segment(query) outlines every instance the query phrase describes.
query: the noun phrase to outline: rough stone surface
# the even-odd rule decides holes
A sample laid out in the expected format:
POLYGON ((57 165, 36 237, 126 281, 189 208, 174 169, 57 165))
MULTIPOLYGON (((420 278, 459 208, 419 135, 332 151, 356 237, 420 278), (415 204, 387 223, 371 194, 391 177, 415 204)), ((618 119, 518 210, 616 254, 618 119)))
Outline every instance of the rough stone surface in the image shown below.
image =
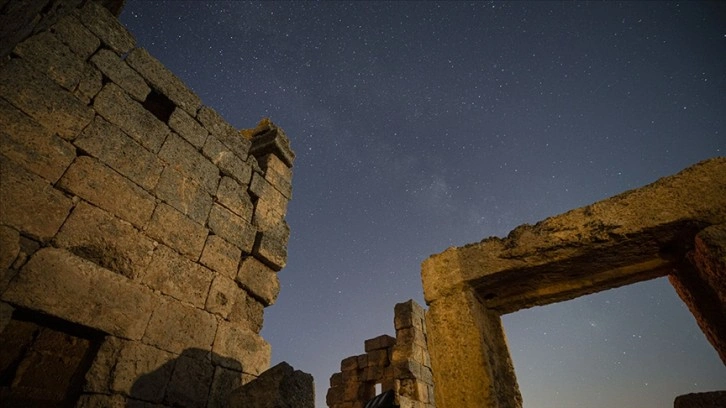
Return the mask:
POLYGON ((230 177, 223 177, 220 181, 216 196, 217 201, 225 207, 237 215, 248 221, 251 221, 254 208, 253 205, 252 200, 246 188, 230 177))
POLYGON ((253 257, 249 256, 242 260, 235 280, 253 296, 262 302, 264 306, 269 306, 275 303, 280 289, 279 281, 277 273, 253 257))
POLYGON ((84 70, 84 62, 54 35, 50 32, 44 31, 29 38, 15 47, 14 53, 19 56, 31 66, 46 75, 62 87, 68 90, 73 90, 80 80, 84 70))
POLYGON ((157 239, 189 257, 193 260, 197 260, 200 255, 207 237, 207 230, 201 225, 188 218, 178 211, 167 205, 162 203, 157 206, 150 223, 147 232, 150 236, 157 239))
POLYGON ((84 61, 88 59, 100 46, 100 40, 81 24, 77 17, 72 15, 67 15, 60 19, 55 25, 51 27, 51 31, 77 55, 84 61))
POLYGON ((230 408, 228 401, 229 395, 243 383, 242 374, 241 372, 224 368, 224 367, 219 366, 216 367, 211 387, 210 398, 208 404, 208 408, 230 408))
POLYGON ((264 120, 258 125, 257 134, 253 135, 251 148, 250 149, 250 154, 258 158, 261 158, 269 154, 275 154, 286 166, 291 167, 294 160, 295 156, 290 146, 289 140, 281 129, 268 120, 264 120))
POLYGON ((203 147, 208 136, 208 132, 193 118, 182 109, 177 107, 172 113, 169 119, 169 126, 177 133, 199 150, 203 147))
POLYGON ((285 267, 287 259, 287 242, 289 237, 290 231, 286 222, 281 222, 274 229, 261 232, 255 243, 252 253, 261 260, 273 269, 277 271, 285 267))
POLYGON ((243 219, 225 208, 215 203, 211 210, 208 223, 211 230, 217 235, 232 243, 246 253, 252 252, 252 247, 255 241, 255 231, 253 227, 243 219))
POLYGON ((233 391, 229 396, 228 403, 229 408, 314 408, 314 388, 313 377, 309 374, 294 369, 285 361, 264 372, 256 379, 233 391))
POLYGON ((207 238, 200 260, 200 262, 209 268, 231 279, 236 278, 238 267, 242 253, 240 249, 216 235, 210 234, 207 238))
POLYGON ((225 357, 240 363, 242 371, 249 374, 258 375, 264 371, 270 365, 271 351, 270 345, 261 338, 257 333, 230 322, 220 321, 212 350, 213 352, 213 360, 218 364, 230 368, 236 368, 229 366, 229 361, 225 357))
POLYGON ((218 315, 226 319, 232 311, 235 301, 238 297, 238 291, 241 290, 234 281, 224 276, 218 275, 214 280, 211 285, 207 299, 205 308, 210 312, 218 315))
POLYGON ((210 313, 192 307, 183 305, 175 301, 168 300, 162 302, 154 311, 143 339, 146 343, 177 354, 188 348, 197 348, 209 351, 215 338, 215 332, 217 328, 217 321, 210 313))
POLYGON ((82 23, 105 44, 115 51, 121 54, 129 52, 135 45, 135 41, 133 37, 119 21, 105 8, 99 4, 93 1, 88 1, 80 11, 79 16, 82 23))
POLYGON ((143 102, 151 90, 141 76, 127 65, 116 53, 107 49, 100 49, 91 59, 91 63, 95 66, 105 75, 127 92, 135 99, 143 102))
POLYGON ((153 289, 157 290, 178 300, 191 303, 194 307, 203 308, 209 291, 213 276, 213 272, 190 260, 164 245, 159 245, 154 252, 149 265, 140 280, 153 289))
POLYGON ((196 222, 201 224, 205 223, 209 214, 213 201, 212 197, 206 192, 198 182, 177 170, 172 166, 167 166, 163 172, 155 190, 156 196, 196 222))
POLYGON ((254 332, 259 333, 262 329, 264 317, 264 305, 243 290, 238 290, 228 318, 229 321, 254 332))
POLYGON ((258 160, 259 164, 265 173, 265 179, 288 200, 292 198, 292 170, 274 154, 267 154, 258 160))
POLYGON ((200 360, 182 355, 176 361, 174 370, 168 388, 165 399, 166 403, 173 406, 181 406, 189 408, 205 408, 214 374, 214 368, 208 360, 200 360))
POLYGON ((171 166, 180 171, 184 172, 194 179, 210 194, 215 194, 220 176, 218 168, 200 153, 191 145, 173 133, 167 140, 158 155, 171 166))
POLYGON ((78 87, 74 90, 73 95, 84 103, 89 104, 94 97, 99 93, 103 86, 103 78, 100 72, 89 65, 87 65, 78 87))
POLYGON ((148 191, 152 190, 158 181, 162 170, 162 162, 151 152, 139 144, 119 129, 97 115, 93 121, 74 142, 77 147, 95 157, 110 167, 128 178, 148 191))
POLYGON ((249 184, 252 173, 251 167, 225 146, 214 136, 209 136, 203 148, 203 154, 211 160, 220 170, 222 174, 233 178, 243 185, 249 184))
POLYGON ((120 337, 137 340, 141 338, 152 311, 157 303, 149 290, 130 282, 125 278, 61 249, 45 248, 37 251, 2 295, 2 300, 16 305, 56 316, 61 316, 70 321, 107 332, 120 337), (133 304, 134 308, 129 308, 128 304, 133 304))
POLYGON ((150 219, 155 206, 155 201, 153 197, 135 184, 96 160, 86 156, 79 156, 73 163, 58 183, 59 187, 80 197, 139 227, 143 226, 150 219))
POLYGON ((249 152, 250 144, 249 140, 243 137, 213 109, 202 105, 197 114, 197 118, 205 128, 223 144, 240 158, 246 158, 249 152))
POLYGON ((113 370, 111 385, 111 390, 136 398, 158 403, 162 401, 174 367, 174 354, 137 342, 128 342, 121 349, 113 370))
POLYGON ((20 251, 20 236, 18 231, 12 228, 0 224, 0 270, 4 270, 10 268, 20 251))
POLYGON ((694 393, 678 396, 674 402, 674 408, 721 408, 726 406, 726 391, 715 391, 711 392, 694 393))
POLYGON ((83 389, 85 392, 105 394, 109 393, 111 389, 112 374, 120 353, 126 341, 112 336, 106 336, 101 344, 99 349, 90 367, 85 376, 85 381, 83 389))

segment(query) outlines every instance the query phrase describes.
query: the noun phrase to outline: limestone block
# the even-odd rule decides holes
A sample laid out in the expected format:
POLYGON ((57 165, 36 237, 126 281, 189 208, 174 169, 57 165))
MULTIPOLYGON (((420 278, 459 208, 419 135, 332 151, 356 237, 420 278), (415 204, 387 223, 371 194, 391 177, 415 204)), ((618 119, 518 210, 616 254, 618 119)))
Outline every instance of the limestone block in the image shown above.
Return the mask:
POLYGON ((313 377, 309 374, 293 369, 289 364, 282 362, 261 374, 258 378, 233 391, 229 398, 229 408, 235 408, 314 408, 314 392, 313 377))
POLYGON ((173 373, 166 392, 166 396, 164 402, 169 405, 191 408, 206 408, 209 395, 210 389, 214 374, 214 367, 209 360, 203 360, 187 357, 183 355, 177 359, 173 373))
POLYGON ((20 236, 18 231, 5 225, 0 225, 0 270, 4 270, 10 268, 20 251, 20 236))
POLYGON ((365 368, 362 374, 362 379, 366 381, 373 382, 379 381, 383 376, 385 371, 385 367, 378 365, 372 365, 365 368))
POLYGON ((222 174, 233 178, 243 185, 249 184, 252 174, 252 170, 250 166, 224 145, 214 135, 210 135, 206 140, 203 150, 203 154, 213 162, 220 170, 222 174))
POLYGON ((268 265, 274 270, 278 271, 286 266, 287 254, 287 243, 290 231, 286 222, 281 223, 273 230, 264 231, 258 234, 259 236, 255 243, 252 253, 257 257, 268 265))
POLYGON ((87 156, 79 156, 73 163, 60 180, 58 186, 100 207, 140 228, 150 219, 155 206, 155 201, 152 196, 132 182, 96 160, 87 156))
POLYGON ((340 367, 341 372, 352 371, 356 370, 361 367, 358 366, 358 360, 357 356, 353 356, 345 358, 341 361, 341 369, 340 367))
POLYGON ((213 109, 205 106, 202 106, 197 113, 197 118, 203 126, 223 144, 240 158, 247 158, 250 146, 250 141, 243 137, 213 109))
POLYGON ((56 24, 51 27, 51 31, 77 55, 84 61, 88 59, 100 46, 100 40, 86 28, 82 24, 75 15, 66 15, 59 20, 56 24))
POLYGON ((279 280, 276 272, 271 269, 254 257, 248 256, 242 260, 236 277, 236 281, 253 296, 259 300, 266 307, 275 303, 280 290, 279 280))
POLYGON ((424 330, 425 324, 425 312, 422 307, 412 300, 401 303, 395 305, 394 312, 394 325, 396 330, 413 327, 419 330, 424 330))
POLYGON ((209 214, 213 201, 212 197, 203 188, 198 182, 187 175, 177 170, 172 166, 167 166, 162 173, 155 191, 156 196, 164 201, 188 217, 201 224, 205 223, 209 214))
POLYGON ((77 88, 74 90, 73 95, 84 103, 89 104, 92 99, 96 96, 103 86, 102 75, 99 71, 89 65, 85 66, 84 74, 77 88))
POLYGON ((72 201, 41 178, 18 167, 0 156, 0 208, 0 224, 8 225, 40 241, 47 241, 54 236, 67 216, 72 206, 72 201))
POLYGON ((220 366, 216 366, 209 395, 208 408, 229 408, 228 401, 229 395, 242 384, 242 373, 238 371, 228 369, 220 366))
POLYGON ((284 220, 287 203, 286 202, 281 206, 268 199, 260 198, 256 200, 252 222, 260 231, 268 231, 273 230, 279 226, 284 220))
POLYGON ((138 102, 132 99, 118 85, 108 82, 94 99, 93 108, 109 122, 117 126, 127 134, 143 146, 155 153, 159 152, 162 145, 171 132, 168 127, 138 102))
POLYGON ((229 321, 248 329, 258 334, 262 329, 264 317, 264 307, 260 302, 248 295, 246 291, 242 290, 238 290, 235 297, 232 309, 228 317, 229 321))
POLYGON ((177 133, 196 148, 200 149, 203 147, 208 136, 208 132, 193 118, 181 108, 176 107, 169 118, 169 126, 177 133))
POLYGON ((94 1, 91 1, 86 3, 79 13, 79 17, 82 23, 104 43, 119 54, 124 54, 130 51, 135 45, 135 41, 133 37, 119 21, 116 17, 111 14, 107 9, 94 1))
POLYGON ((240 364, 243 372, 255 375, 258 375, 269 367, 271 355, 271 348, 269 344, 256 333, 235 323, 220 321, 212 350, 214 354, 212 355, 213 361, 217 364, 230 368, 231 361, 224 358, 225 357, 235 360, 240 364))
POLYGON ((204 308, 205 302, 213 277, 213 272, 181 255, 177 252, 164 245, 159 245, 153 253, 149 266, 141 276, 141 281, 150 287, 183 302, 187 302, 199 308, 204 308))
POLYGON ((154 243, 128 223, 117 218, 100 209, 82 201, 75 208, 55 238, 54 244, 98 265, 122 275, 130 279, 135 279, 149 264, 154 247, 154 243))
POLYGON ((242 253, 240 249, 216 235, 210 234, 207 238, 200 260, 201 263, 211 269, 231 279, 236 278, 239 263, 242 253))
POLYGON ((52 183, 56 182, 71 163, 75 157, 75 150, 72 145, 38 123, 8 103, 4 99, 0 99, 0 153, 34 173, 39 175, 52 183))
POLYGON ((218 315, 226 319, 232 311, 236 297, 238 298, 237 292, 241 290, 233 280, 221 275, 217 275, 212 282, 206 302, 205 309, 210 312, 218 315))
POLYGON ((13 52, 18 55, 29 65, 46 75, 62 87, 68 90, 73 90, 80 81, 84 68, 84 62, 54 35, 46 30, 30 37, 16 46, 13 52))
POLYGON ((43 248, 34 254, 2 295, 2 300, 29 309, 56 316, 62 316, 67 320, 106 332, 116 336, 131 339, 141 339, 152 310, 156 307, 157 301, 148 289, 133 283, 115 273, 74 255, 65 250, 53 248, 43 248))
POLYGON ((90 367, 86 373, 83 391, 90 393, 97 393, 106 394, 110 392, 113 371, 119 357, 120 352, 126 342, 116 337, 106 335, 90 367))
POLYGON ((357 363, 358 367, 363 368, 368 367, 368 356, 367 354, 357 355, 357 363))
POLYGON ((166 141, 159 153, 159 157, 178 170, 186 173, 195 180, 210 194, 215 194, 217 189, 219 178, 219 169, 211 162, 200 153, 190 144, 177 135, 172 133, 166 141))
POLYGON ((236 181, 229 177, 223 177, 220 181, 216 196, 217 201, 232 212, 246 220, 250 221, 252 220, 253 204, 250 196, 247 191, 247 188, 242 186, 236 181))
POLYGON ((405 345, 418 345, 422 347, 427 347, 426 336, 423 331, 414 327, 410 327, 397 330, 397 344, 402 347, 405 345))
POLYGON ((402 379, 413 379, 420 378, 422 372, 423 366, 419 363, 415 361, 411 360, 406 360, 404 361, 396 362, 394 366, 394 374, 395 378, 402 379))
POLYGON ((127 403, 127 399, 121 395, 117 394, 110 395, 98 394, 82 394, 75 406, 77 408, 131 408, 130 402, 127 403))
POLYGON ((151 90, 141 76, 131 68, 115 53, 107 49, 99 49, 92 58, 90 62, 96 67, 105 75, 127 92, 136 100, 143 102, 151 90))
POLYGON ((326 396, 326 405, 329 407, 333 407, 343 402, 343 386, 331 386, 328 390, 326 396))
POLYGON ((367 352, 368 358, 368 366, 375 366, 384 367, 390 364, 389 353, 387 349, 383 348, 384 349, 378 349, 372 350, 367 352))
POLYGON ((217 321, 212 315, 205 311, 189 306, 184 305, 174 300, 165 300, 154 310, 143 338, 143 342, 174 353, 180 353, 187 348, 196 348, 206 350, 210 349, 215 338, 215 332, 217 328, 217 321))
POLYGON ((395 345, 396 343, 396 339, 390 336, 386 335, 382 335, 372 339, 365 340, 364 346, 367 353, 374 350, 387 349, 395 345))
POLYGON ((188 256, 193 260, 197 260, 201 254, 208 232, 203 226, 195 222, 178 211, 166 204, 160 203, 154 212, 153 216, 146 232, 152 237, 164 243, 182 253, 188 256))
POLYGON ((29 66, 20 59, 15 58, 9 61, 0 67, 0 95, 48 129, 56 132, 66 140, 72 140, 93 119, 93 111, 71 94, 39 72, 29 66))
POLYGON ((186 85, 160 62, 148 53, 145 49, 137 48, 132 51, 128 56, 126 60, 129 65, 138 72, 155 88, 166 96, 177 105, 192 115, 196 113, 201 104, 199 97, 186 87, 186 85))
POLYGON ((292 170, 288 167, 274 154, 267 154, 258 161, 265 174, 265 179, 288 200, 292 198, 292 170))
POLYGON ((334 373, 330 378, 329 383, 331 388, 332 387, 338 387, 342 386, 342 373, 334 373))
POLYGON ((712 290, 722 305, 726 305, 726 270, 726 224, 721 224, 708 227, 698 233, 695 238, 695 250, 693 256, 693 262, 698 268, 699 274, 712 290))
POLYGON ((93 121, 74 142, 77 147, 97 158, 102 162, 128 178, 148 191, 152 190, 159 180, 163 164, 155 155, 128 136, 117 127, 109 123, 100 116, 96 116, 93 121))
POLYGON ((176 355, 139 342, 127 342, 121 349, 113 371, 111 386, 112 391, 119 392, 132 397, 158 403, 162 401, 174 368, 176 355))
POLYGON ((250 154, 258 158, 261 158, 269 154, 275 154, 288 167, 292 167, 295 155, 290 146, 289 140, 283 131, 271 122, 267 131, 253 136, 252 143, 250 150, 250 154))
POLYGON ((232 243, 246 253, 252 252, 252 248, 255 241, 255 230, 253 226, 243 219, 215 202, 210 213, 208 224, 211 230, 217 235, 232 243))

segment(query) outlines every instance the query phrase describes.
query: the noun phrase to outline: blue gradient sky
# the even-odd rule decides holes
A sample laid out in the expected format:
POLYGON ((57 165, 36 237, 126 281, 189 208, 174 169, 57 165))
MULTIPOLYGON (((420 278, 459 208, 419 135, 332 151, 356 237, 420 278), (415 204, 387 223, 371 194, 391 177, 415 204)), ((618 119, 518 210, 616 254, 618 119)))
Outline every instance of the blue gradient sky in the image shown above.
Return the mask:
MULTIPOLYGON (((726 11, 720 3, 610 2, 425 2, 155 2, 128 0, 121 18, 140 42, 237 128, 248 128, 267 115, 285 129, 297 154, 294 171, 294 196, 287 215, 292 230, 287 268, 280 273, 282 289, 278 303, 266 311, 263 335, 272 345, 274 362, 285 361, 316 376, 318 407, 323 407, 328 380, 344 357, 363 353, 363 340, 393 331, 393 305, 411 298, 423 304, 419 264, 431 254, 494 235, 503 236, 519 224, 530 223, 651 182, 726 150, 726 11)), ((665 407, 679 394, 726 388, 726 369, 666 280, 659 279, 503 317, 526 408, 572 407, 665 407)))

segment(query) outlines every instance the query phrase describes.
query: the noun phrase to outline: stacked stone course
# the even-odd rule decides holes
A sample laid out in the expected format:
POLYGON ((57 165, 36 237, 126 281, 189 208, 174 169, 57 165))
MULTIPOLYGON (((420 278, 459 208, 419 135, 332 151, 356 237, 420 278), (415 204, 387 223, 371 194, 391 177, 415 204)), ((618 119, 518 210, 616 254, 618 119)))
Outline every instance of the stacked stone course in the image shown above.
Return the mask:
MULTIPOLYGON (((284 219, 291 191, 293 153, 283 131, 267 120, 242 135, 145 50, 136 47, 134 38, 106 8, 93 1, 49 1, 47 8, 23 10, 27 24, 12 33, 17 43, 10 48, 5 37, 0 73, 0 306, 0 348, 5 348, 0 363, 20 360, 29 343, 11 348, 4 342, 13 337, 13 317, 22 311, 56 318, 99 332, 101 339, 86 375, 78 407, 153 406, 218 407, 234 387, 249 382, 270 366, 270 346, 260 335, 264 308, 275 303, 279 290, 277 272, 285 266, 289 228, 284 219)), ((11 384, 0 384, 0 400, 42 403, 37 390, 19 370, 11 384)))
POLYGON ((396 305, 394 321, 396 332, 396 338, 384 335, 365 341, 365 354, 344 358, 341 363, 341 371, 332 375, 330 379, 330 386, 326 398, 327 405, 331 408, 364 408, 367 402, 375 396, 376 384, 380 384, 381 392, 394 391, 396 404, 402 408, 435 408, 433 379, 426 337, 425 310, 414 301, 410 300, 396 305))

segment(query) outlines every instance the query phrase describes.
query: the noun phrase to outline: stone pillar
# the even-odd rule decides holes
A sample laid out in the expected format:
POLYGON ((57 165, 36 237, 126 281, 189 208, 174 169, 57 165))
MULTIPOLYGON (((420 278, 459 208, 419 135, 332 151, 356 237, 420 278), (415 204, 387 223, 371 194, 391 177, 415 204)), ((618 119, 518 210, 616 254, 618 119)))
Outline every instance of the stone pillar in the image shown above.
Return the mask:
POLYGON ((427 315, 428 340, 434 379, 436 386, 436 403, 439 408, 474 407, 505 408, 521 407, 522 403, 499 314, 486 309, 471 291, 465 292, 442 297, 431 303, 427 315))

